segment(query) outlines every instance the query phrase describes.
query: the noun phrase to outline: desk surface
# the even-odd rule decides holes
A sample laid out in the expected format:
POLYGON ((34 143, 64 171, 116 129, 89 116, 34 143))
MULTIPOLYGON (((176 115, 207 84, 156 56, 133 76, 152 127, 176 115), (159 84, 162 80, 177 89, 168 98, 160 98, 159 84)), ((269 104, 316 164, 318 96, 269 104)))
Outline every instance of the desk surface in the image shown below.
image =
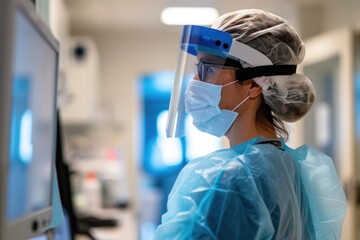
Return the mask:
MULTIPOLYGON (((134 212, 130 210, 108 209, 102 209, 94 212, 94 216, 108 218, 114 218, 119 220, 119 226, 111 228, 91 228, 91 232, 96 239, 99 240, 139 240, 138 233, 137 218, 134 212)), ((89 238, 85 236, 78 236, 74 239, 79 240, 88 240, 89 238)))

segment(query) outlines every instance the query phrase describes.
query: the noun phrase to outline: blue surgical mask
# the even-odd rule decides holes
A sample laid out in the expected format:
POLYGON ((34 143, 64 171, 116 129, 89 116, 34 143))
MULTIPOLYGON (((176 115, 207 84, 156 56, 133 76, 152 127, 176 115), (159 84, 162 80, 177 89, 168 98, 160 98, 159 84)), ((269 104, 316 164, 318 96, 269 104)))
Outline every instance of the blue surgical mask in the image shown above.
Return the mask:
POLYGON ((231 82, 225 85, 217 85, 204 82, 197 80, 191 79, 185 93, 185 108, 186 112, 192 116, 193 120, 193 124, 201 131, 206 132, 215 136, 220 137, 224 135, 230 128, 236 119, 238 114, 235 110, 242 105, 245 101, 249 99, 249 96, 246 98, 232 110, 223 110, 219 108, 219 104, 221 99, 221 91, 223 87, 227 86, 238 81, 231 82))

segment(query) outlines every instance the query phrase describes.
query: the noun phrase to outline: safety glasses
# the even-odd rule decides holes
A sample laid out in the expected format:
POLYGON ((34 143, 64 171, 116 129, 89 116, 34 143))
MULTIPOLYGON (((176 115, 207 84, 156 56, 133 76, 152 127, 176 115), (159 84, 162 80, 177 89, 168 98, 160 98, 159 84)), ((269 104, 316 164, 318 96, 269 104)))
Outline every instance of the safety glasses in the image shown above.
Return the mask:
POLYGON ((206 82, 210 82, 214 81, 214 78, 220 73, 221 69, 239 70, 239 68, 230 66, 225 66, 221 64, 219 64, 207 62, 200 61, 199 63, 195 64, 194 69, 194 74, 198 76, 200 80, 206 82))

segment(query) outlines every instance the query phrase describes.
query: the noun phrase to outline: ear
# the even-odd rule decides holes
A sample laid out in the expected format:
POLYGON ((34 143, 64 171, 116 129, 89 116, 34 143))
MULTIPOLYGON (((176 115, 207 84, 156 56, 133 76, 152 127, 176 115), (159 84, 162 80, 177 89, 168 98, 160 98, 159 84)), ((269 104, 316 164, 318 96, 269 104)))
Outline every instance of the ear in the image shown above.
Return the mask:
POLYGON ((251 80, 249 91, 249 97, 252 99, 257 97, 262 93, 262 89, 255 81, 251 80))

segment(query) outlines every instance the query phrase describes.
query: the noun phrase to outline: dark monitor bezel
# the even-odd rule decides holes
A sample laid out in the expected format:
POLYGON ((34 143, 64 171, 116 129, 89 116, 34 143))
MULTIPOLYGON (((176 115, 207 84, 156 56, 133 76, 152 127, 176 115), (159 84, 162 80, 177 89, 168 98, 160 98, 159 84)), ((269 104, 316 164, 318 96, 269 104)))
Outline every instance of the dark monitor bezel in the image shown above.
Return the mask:
MULTIPOLYGON (((49 28, 37 14, 34 6, 27 0, 0 0, 0 15, 2 19, 0 21, 0 78, 1 82, 0 93, 0 111, 1 115, 0 122, 0 240, 26 239, 40 234, 46 231, 49 227, 52 214, 52 207, 50 206, 27 215, 10 223, 7 220, 7 184, 8 174, 7 174, 9 154, 9 142, 11 117, 12 77, 13 52, 15 35, 15 17, 18 10, 28 19, 31 24, 55 52, 57 58, 56 62, 55 87, 53 90, 55 95, 54 108, 54 121, 56 121, 56 107, 57 75, 59 51, 59 44, 52 34, 49 28), (36 230, 34 230, 34 223, 37 222, 36 230)), ((56 148, 56 122, 54 122, 53 135, 53 156, 52 167, 54 168, 55 164, 56 148)))

